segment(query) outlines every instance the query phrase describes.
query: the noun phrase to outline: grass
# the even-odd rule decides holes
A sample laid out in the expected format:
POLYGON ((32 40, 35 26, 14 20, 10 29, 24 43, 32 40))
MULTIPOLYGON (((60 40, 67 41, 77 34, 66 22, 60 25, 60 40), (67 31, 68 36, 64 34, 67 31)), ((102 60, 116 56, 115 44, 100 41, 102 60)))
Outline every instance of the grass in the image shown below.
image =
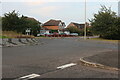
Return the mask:
POLYGON ((6 36, 10 38, 14 38, 19 35, 23 35, 21 34, 16 32, 10 31, 3 31, 2 34, 2 36, 6 36))
POLYGON ((89 38, 92 40, 98 40, 110 42, 116 42, 120 41, 120 40, 112 40, 100 38, 89 38))
POLYGON ((2 36, 0 34, 0 38, 8 38, 10 37, 2 36))
POLYGON ((2 36, 0 37, 7 38, 16 38, 21 36, 24 37, 33 37, 35 36, 26 35, 12 31, 2 31, 2 36))

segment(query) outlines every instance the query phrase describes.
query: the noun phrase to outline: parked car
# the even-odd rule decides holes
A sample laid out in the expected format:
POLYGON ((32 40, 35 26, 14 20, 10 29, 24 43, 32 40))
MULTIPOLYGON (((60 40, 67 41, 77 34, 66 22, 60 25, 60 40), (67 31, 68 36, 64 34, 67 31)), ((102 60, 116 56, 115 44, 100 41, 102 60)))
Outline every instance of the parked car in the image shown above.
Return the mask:
POLYGON ((50 34, 46 34, 46 36, 51 37, 53 36, 53 33, 48 33, 50 34))
POLYGON ((74 36, 78 36, 78 33, 72 33, 69 35, 74 36))
POLYGON ((66 37, 69 36, 65 33, 61 33, 60 36, 62 37, 66 37))
POLYGON ((37 34, 38 38, 40 35, 41 34, 37 34))
POLYGON ((41 34, 37 34, 37 36, 45 36, 50 34, 48 33, 39 33, 41 34))

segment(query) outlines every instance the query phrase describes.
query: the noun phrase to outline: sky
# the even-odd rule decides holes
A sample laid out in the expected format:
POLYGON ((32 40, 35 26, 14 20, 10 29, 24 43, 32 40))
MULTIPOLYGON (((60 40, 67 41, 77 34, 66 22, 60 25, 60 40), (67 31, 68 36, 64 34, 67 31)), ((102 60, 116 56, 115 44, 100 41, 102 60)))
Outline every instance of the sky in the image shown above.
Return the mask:
MULTIPOLYGON (((44 0, 45 1, 41 0, 36 0, 32 1, 32 0, 27 1, 29 0, 23 1, 21 0, 20 2, 19 0, 17 1, 12 0, 10 1, 5 0, 1 2, 0 5, 2 8, 2 10, 0 12, 3 17, 4 12, 5 13, 10 12, 14 10, 18 11, 20 13, 18 14, 24 15, 30 17, 32 17, 38 20, 43 23, 44 23, 49 20, 51 19, 60 20, 64 21, 66 24, 67 26, 70 22, 83 23, 85 22, 85 3, 84 1, 86 0, 60 0, 62 1, 58 0, 59 1, 51 0, 52 1, 44 0)), ((107 7, 111 7, 111 8, 114 12, 118 13, 118 1, 112 0, 114 1, 110 0, 103 0, 105 1, 97 0, 92 0, 90 1, 91 0, 87 1, 86 6, 87 8, 86 9, 87 15, 86 13, 87 17, 86 16, 88 22, 90 18, 91 19, 92 19, 94 14, 98 12, 99 9, 100 11, 100 7, 101 5, 105 5, 107 7)))

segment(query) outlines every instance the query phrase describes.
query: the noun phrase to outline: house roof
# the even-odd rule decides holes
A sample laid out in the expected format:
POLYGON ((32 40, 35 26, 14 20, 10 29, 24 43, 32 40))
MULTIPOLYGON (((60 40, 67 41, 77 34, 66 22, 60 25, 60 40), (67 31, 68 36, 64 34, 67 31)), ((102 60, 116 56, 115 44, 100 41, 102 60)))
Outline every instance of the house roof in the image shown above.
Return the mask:
POLYGON ((63 26, 64 28, 65 24, 65 23, 60 20, 54 20, 52 19, 43 24, 43 26, 45 29, 52 30, 57 30, 62 29, 63 26), (58 25, 61 23, 61 26, 58 25))
POLYGON ((69 24, 73 24, 77 27, 82 29, 82 27, 83 29, 85 24, 81 24, 72 22, 69 24))
POLYGON ((86 25, 85 24, 73 23, 73 22, 71 23, 78 27, 82 25, 86 25))
POLYGON ((45 26, 43 27, 47 30, 58 30, 59 28, 59 26, 45 26))
POLYGON ((51 20, 53 19, 50 20, 43 24, 45 25, 42 26, 58 26, 60 22, 63 24, 65 23, 60 20, 51 20))
POLYGON ((35 21, 39 23, 40 24, 42 23, 40 22, 34 18, 30 17, 26 17, 27 20, 35 21))

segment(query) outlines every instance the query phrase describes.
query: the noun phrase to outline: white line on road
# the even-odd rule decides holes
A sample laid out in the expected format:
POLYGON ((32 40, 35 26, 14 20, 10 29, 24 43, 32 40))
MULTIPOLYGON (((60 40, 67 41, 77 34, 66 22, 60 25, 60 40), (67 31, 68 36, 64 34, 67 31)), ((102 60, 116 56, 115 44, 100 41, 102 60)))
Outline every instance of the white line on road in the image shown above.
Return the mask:
MULTIPOLYGON (((35 74, 32 74, 28 75, 15 79, 13 80, 27 80, 41 76, 42 75, 35 74)), ((57 67, 57 69, 65 69, 65 68, 77 65, 76 63, 69 63, 71 64, 67 64, 57 67)))
POLYGON ((63 69, 69 67, 76 65, 78 64, 74 63, 69 63, 71 64, 67 64, 57 67, 57 69, 63 69))
POLYGON ((28 80, 34 78, 41 76, 37 74, 29 74, 31 75, 24 76, 14 80, 25 80, 23 79, 28 80))

